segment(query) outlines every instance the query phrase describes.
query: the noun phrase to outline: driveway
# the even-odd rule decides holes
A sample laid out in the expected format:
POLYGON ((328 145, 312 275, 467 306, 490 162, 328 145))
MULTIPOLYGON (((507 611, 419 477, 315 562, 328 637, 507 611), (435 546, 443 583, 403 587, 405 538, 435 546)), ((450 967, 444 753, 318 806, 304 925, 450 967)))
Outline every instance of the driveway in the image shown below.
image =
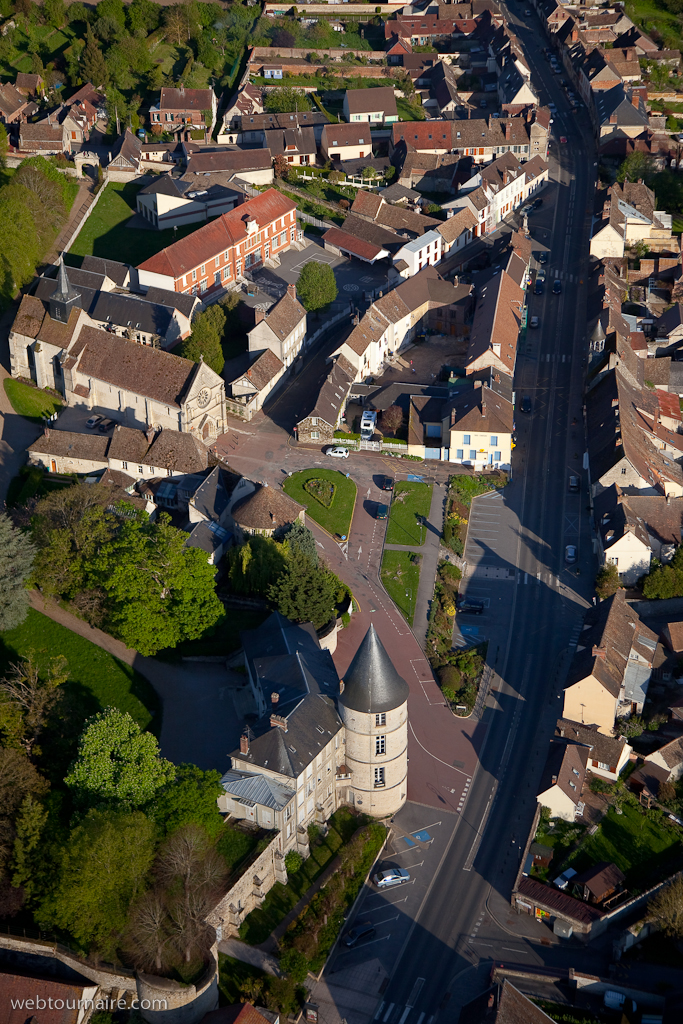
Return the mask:
POLYGON ((239 745, 242 717, 235 708, 244 704, 245 676, 227 670, 224 662, 219 663, 186 661, 178 664, 169 664, 153 658, 144 657, 109 635, 77 618, 36 592, 31 592, 31 603, 35 609, 105 650, 124 663, 131 666, 151 683, 162 701, 162 720, 159 738, 162 755, 176 764, 192 763, 205 770, 215 769, 223 773, 229 769, 229 753, 239 745))

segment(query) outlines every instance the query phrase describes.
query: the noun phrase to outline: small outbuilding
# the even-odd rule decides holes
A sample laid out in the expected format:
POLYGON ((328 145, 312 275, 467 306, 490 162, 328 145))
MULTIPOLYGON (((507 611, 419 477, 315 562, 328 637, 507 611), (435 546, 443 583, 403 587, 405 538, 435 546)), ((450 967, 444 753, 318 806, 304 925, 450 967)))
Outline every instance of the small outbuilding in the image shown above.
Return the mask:
POLYGON ((293 523, 298 520, 305 524, 305 508, 282 491, 264 484, 239 503, 231 512, 236 525, 246 534, 258 534, 270 537, 279 528, 293 523))

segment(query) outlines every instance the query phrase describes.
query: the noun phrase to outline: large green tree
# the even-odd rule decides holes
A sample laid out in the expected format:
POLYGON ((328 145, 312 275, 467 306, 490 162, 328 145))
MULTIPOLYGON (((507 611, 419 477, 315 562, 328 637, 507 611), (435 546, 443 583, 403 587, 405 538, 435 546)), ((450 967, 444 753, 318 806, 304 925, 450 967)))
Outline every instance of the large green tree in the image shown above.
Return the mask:
POLYGON ((215 592, 215 567, 209 565, 205 551, 186 546, 187 534, 173 527, 167 514, 160 514, 154 522, 144 519, 124 519, 112 540, 103 545, 89 569, 91 578, 107 595, 107 621, 110 629, 131 648, 151 656, 161 649, 177 646, 182 640, 198 638, 222 617, 224 609, 215 592))
POLYGON ((317 564, 306 558, 289 559, 284 571, 269 589, 269 596, 281 614, 295 622, 312 622, 316 629, 324 626, 333 618, 341 588, 339 579, 322 563, 317 564))
POLYGON ((81 73, 85 82, 90 81, 96 88, 105 87, 109 84, 109 74, 105 60, 96 38, 90 26, 88 24, 86 42, 81 59, 81 73))
POLYGON ((283 88, 274 89, 267 93, 264 105, 267 112, 283 112, 307 111, 311 110, 311 103, 306 94, 290 87, 281 87, 283 88))
POLYGON ((0 631, 12 629, 19 625, 25 619, 29 605, 29 597, 26 588, 26 582, 30 574, 36 553, 36 549, 29 536, 16 529, 6 514, 0 514, 0 549, 3 553, 0 557, 0 631))
POLYGON ((223 819, 218 809, 217 800, 224 792, 220 782, 220 773, 213 770, 205 771, 193 764, 182 764, 176 769, 173 777, 158 793, 153 801, 147 808, 147 812, 165 834, 169 834, 188 824, 194 824, 202 827, 212 838, 217 836, 223 827, 223 819))
POLYGON ((150 732, 143 732, 130 715, 113 708, 109 708, 88 720, 80 739, 77 757, 65 781, 72 792, 75 803, 81 807, 106 807, 134 809, 149 803, 174 775, 174 766, 159 755, 158 741, 150 732))
POLYGON ((225 361, 222 349, 222 340, 226 325, 226 313, 220 304, 213 304, 207 308, 205 312, 198 314, 193 322, 191 335, 183 341, 180 354, 185 358, 197 362, 203 357, 204 362, 219 375, 222 371, 225 361))
POLYGON ((229 573, 232 588, 235 592, 265 596, 269 588, 284 570, 286 565, 287 553, 285 547, 271 538, 256 535, 249 538, 244 544, 230 550, 228 557, 230 569, 229 573))
POLYGON ((304 266, 297 282, 297 295, 308 312, 324 308, 336 299, 338 291, 334 273, 330 266, 310 259, 304 266))
POLYGON ((60 853, 52 892, 42 901, 36 916, 41 923, 68 931, 82 948, 94 950, 113 960, 127 922, 130 904, 145 889, 145 880, 153 860, 155 833, 154 824, 141 812, 131 813, 91 810, 81 823, 74 828, 60 853))
POLYGON ((126 12, 128 24, 130 29, 134 35, 142 34, 146 35, 155 30, 159 24, 161 13, 161 9, 159 5, 149 0, 132 0, 128 7, 126 12))

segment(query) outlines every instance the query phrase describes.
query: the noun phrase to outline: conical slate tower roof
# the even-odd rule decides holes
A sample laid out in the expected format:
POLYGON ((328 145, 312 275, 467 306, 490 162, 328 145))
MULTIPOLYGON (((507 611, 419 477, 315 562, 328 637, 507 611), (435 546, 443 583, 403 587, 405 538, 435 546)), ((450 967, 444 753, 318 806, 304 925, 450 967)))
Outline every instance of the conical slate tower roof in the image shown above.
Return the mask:
POLYGON ((51 296, 54 301, 69 302, 80 295, 72 286, 68 278, 62 254, 60 260, 57 281, 57 287, 51 296))
POLYGON ((595 342, 604 341, 606 337, 605 332, 599 318, 590 338, 591 342, 595 342))
POLYGON ((408 699, 409 689, 408 684, 397 672, 372 625, 365 636, 343 678, 344 686, 339 701, 348 709, 370 714, 390 711, 402 705, 408 699))

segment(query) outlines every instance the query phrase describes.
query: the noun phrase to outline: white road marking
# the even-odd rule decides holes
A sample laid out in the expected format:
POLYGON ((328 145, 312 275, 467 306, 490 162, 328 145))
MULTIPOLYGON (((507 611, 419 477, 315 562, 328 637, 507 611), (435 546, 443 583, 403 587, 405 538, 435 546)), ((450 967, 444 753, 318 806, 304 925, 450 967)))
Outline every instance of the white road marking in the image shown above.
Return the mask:
POLYGON ((383 1021, 386 1023, 390 1015, 394 1008, 395 1004, 391 1003, 384 1016, 383 1021))

